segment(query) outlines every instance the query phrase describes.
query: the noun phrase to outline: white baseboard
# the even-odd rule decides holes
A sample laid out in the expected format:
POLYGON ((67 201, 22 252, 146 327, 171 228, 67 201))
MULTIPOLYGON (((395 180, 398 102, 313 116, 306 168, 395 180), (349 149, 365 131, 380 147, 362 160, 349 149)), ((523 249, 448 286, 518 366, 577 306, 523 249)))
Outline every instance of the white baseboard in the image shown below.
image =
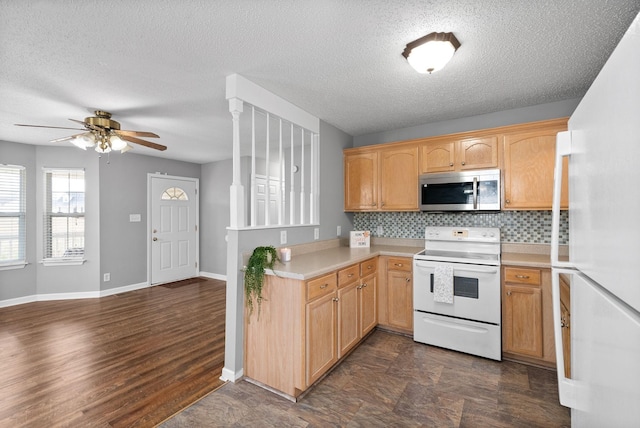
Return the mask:
POLYGON ((150 286, 148 282, 144 282, 142 283, 134 284, 130 285, 106 290, 102 290, 99 297, 103 297, 111 295, 118 294, 130 291, 134 291, 140 289, 146 288, 150 286))
POLYGON ((225 367, 222 369, 222 373, 220 379, 226 382, 226 381, 230 381, 234 383, 243 377, 243 369, 242 369, 237 373, 236 373, 232 370, 225 367))
POLYGON ((116 288, 98 291, 84 292, 55 293, 31 295, 18 298, 4 300, 0 301, 0 308, 12 306, 39 301, 72 300, 77 299, 98 298, 149 287, 149 283, 145 282, 116 288))
POLYGON ((207 278, 220 280, 225 281, 226 281, 226 275, 217 274, 213 273, 200 271, 199 274, 199 275, 207 278))
POLYGON ((18 298, 8 299, 0 301, 0 308, 13 306, 37 301, 37 295, 31 295, 29 296, 20 297, 18 298))

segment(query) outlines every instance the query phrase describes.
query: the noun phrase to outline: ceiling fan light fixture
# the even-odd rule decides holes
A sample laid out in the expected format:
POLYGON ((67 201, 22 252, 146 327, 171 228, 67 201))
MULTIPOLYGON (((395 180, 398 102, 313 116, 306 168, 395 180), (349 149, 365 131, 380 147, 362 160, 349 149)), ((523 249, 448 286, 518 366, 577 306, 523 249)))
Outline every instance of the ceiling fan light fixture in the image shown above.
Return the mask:
POLYGON ((109 144, 103 141, 99 143, 98 143, 95 148, 95 151, 99 153, 107 153, 111 152, 112 149, 109 145, 109 144))
POLYGON ((109 138, 109 146, 114 150, 123 150, 128 144, 117 135, 116 134, 112 134, 109 138))
POLYGON ((86 149, 94 146, 96 141, 95 136, 90 132, 86 132, 88 133, 81 134, 77 136, 70 140, 71 143, 77 147, 86 150, 86 149))
POLYGON ((453 56, 456 50, 460 47, 460 43, 452 33, 436 33, 434 32, 407 44, 405 49, 402 54, 413 68, 420 73, 428 73, 430 74, 443 68, 453 56))

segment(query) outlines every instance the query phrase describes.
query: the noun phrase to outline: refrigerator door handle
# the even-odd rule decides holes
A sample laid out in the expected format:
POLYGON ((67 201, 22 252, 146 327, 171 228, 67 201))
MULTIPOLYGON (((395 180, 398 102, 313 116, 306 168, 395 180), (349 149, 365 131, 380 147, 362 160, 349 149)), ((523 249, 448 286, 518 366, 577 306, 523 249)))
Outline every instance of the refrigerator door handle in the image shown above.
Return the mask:
POLYGON ((555 163, 554 174, 554 183, 552 209, 552 226, 551 249, 551 266, 570 268, 573 267, 570 262, 559 261, 559 234, 560 212, 563 166, 563 157, 571 155, 571 130, 557 133, 555 163))
POLYGON ((559 396, 560 404, 566 407, 573 408, 579 408, 578 398, 579 390, 579 385, 573 380, 566 377, 564 366, 565 357, 562 340, 562 328, 559 278, 561 273, 568 274, 574 274, 577 272, 571 269, 552 268, 552 291, 554 340, 555 346, 559 396))

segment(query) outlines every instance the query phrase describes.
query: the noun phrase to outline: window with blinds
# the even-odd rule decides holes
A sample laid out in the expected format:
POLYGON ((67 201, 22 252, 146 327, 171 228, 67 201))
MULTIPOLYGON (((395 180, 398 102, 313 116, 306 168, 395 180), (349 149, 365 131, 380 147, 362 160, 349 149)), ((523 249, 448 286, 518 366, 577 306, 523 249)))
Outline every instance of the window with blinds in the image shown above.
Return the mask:
POLYGON ((85 178, 83 169, 44 169, 44 194, 45 198, 44 205, 44 263, 63 261, 71 262, 84 260, 85 220, 85 178))
POLYGON ((26 200, 25 167, 21 166, 0 164, 0 268, 27 264, 25 255, 26 245, 26 200))

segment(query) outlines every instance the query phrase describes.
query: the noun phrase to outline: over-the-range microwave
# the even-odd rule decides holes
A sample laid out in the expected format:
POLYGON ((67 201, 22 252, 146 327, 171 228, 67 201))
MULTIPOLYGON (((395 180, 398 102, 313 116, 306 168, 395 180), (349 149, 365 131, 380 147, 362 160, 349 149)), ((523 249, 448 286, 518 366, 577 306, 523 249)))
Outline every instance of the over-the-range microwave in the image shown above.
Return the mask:
POLYGON ((424 174, 419 176, 419 189, 420 207, 422 211, 493 211, 500 210, 500 169, 491 169, 489 170, 481 170, 424 174))

